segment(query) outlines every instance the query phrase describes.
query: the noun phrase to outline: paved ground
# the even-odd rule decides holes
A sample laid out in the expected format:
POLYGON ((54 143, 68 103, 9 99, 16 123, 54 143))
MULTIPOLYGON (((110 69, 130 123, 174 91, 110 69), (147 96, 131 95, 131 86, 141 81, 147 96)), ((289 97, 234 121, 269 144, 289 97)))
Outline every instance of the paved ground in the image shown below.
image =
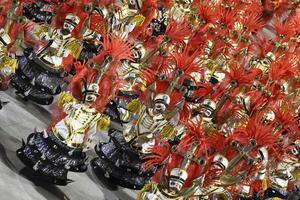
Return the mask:
MULTIPOLYGON (((33 176, 30 170, 27 169, 18 159, 14 151, 21 146, 22 138, 26 139, 27 135, 33 132, 36 127, 39 131, 47 126, 47 124, 50 120, 51 107, 42 107, 22 100, 15 95, 11 89, 5 92, 0 92, 0 98, 4 101, 10 101, 0 112, 0 197, 1 200, 128 200, 135 199, 136 195, 136 191, 110 186, 98 180, 90 169, 85 173, 69 173, 69 178, 76 181, 66 186, 56 186, 43 183, 38 180, 38 178, 33 176)), ((91 157, 95 156, 94 152, 89 152, 91 157)), ((101 135, 101 139, 105 139, 105 135, 101 135)))

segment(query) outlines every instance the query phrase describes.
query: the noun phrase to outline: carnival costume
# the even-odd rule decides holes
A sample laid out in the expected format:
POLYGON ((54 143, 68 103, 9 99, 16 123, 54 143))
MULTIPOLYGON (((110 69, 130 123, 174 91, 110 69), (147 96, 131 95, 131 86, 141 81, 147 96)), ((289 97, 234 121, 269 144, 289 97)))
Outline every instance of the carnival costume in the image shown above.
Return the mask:
POLYGON ((96 156, 90 163, 95 175, 117 185, 133 189, 141 189, 137 199, 147 200, 252 199, 287 199, 299 191, 300 179, 300 147, 299 108, 300 21, 299 0, 150 0, 110 1, 77 0, 42 0, 18 1, 2 0, 9 3, 0 8, 0 24, 5 26, 0 31, 0 77, 2 82, 13 73, 18 58, 16 72, 12 77, 11 84, 19 94, 40 104, 51 104, 55 95, 60 93, 64 84, 70 83, 68 92, 63 92, 58 102, 64 112, 50 124, 50 128, 41 132, 32 133, 17 152, 18 157, 38 174, 57 184, 66 185, 69 181, 67 175, 68 171, 84 172, 87 168, 85 151, 95 143, 96 156), (97 141, 97 127, 108 133, 109 141, 97 141))
POLYGON ((76 171, 81 172, 86 171, 87 167, 85 161, 86 157, 85 150, 89 148, 89 144, 94 140, 97 130, 97 126, 104 129, 110 121, 101 112, 113 94, 108 93, 107 89, 114 91, 116 85, 109 85, 109 81, 115 76, 115 69, 120 59, 130 58, 130 49, 125 40, 113 36, 109 38, 106 38, 103 45, 104 49, 95 60, 94 68, 88 68, 79 64, 77 65, 78 72, 71 83, 70 88, 72 95, 79 100, 73 100, 72 96, 62 93, 59 103, 63 107, 65 115, 62 119, 55 123, 50 130, 39 133, 34 133, 29 136, 26 143, 17 151, 17 155, 27 166, 32 167, 37 174, 41 174, 49 179, 54 183, 63 185, 68 183, 67 175, 68 171, 76 171), (126 53, 116 50, 117 46, 119 49, 121 44, 126 53), (110 39, 114 39, 112 43, 110 39))
POLYGON ((25 97, 34 101, 40 104, 47 105, 51 104, 53 101, 53 96, 59 94, 61 91, 61 86, 63 83, 63 79, 66 75, 66 70, 62 67, 64 58, 72 54, 76 57, 76 52, 74 55, 74 51, 80 51, 81 47, 71 35, 72 31, 81 20, 73 14, 67 14, 63 27, 60 29, 55 29, 44 27, 40 27, 41 30, 36 34, 41 40, 46 42, 46 45, 41 47, 37 51, 29 52, 20 58, 19 59, 17 70, 13 76, 10 84, 21 94, 25 97))

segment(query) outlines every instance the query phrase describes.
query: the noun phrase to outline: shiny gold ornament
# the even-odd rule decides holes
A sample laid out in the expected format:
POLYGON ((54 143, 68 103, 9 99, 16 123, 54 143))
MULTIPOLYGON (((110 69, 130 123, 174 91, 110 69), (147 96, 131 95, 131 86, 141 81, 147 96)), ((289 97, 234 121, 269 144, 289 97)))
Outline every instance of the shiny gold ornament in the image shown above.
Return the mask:
POLYGON ((9 76, 13 73, 15 72, 17 63, 17 60, 6 56, 3 58, 2 59, 0 65, 0 81, 4 78, 9 76))
POLYGON ((151 191, 151 189, 154 185, 156 183, 151 183, 144 185, 144 186, 139 192, 137 198, 137 200, 143 200, 143 193, 150 191, 151 191))
POLYGON ((99 120, 97 124, 97 129, 99 130, 103 130, 107 129, 110 123, 110 118, 108 117, 102 116, 99 120))
POLYGON ((39 31, 35 32, 35 34, 37 37, 41 37, 41 35, 48 32, 49 31, 49 27, 44 25, 41 25, 38 30, 39 31))
POLYGON ((171 138, 176 132, 176 129, 171 125, 166 125, 159 133, 159 139, 171 138))
POLYGON ((129 111, 135 113, 139 113, 141 109, 141 103, 137 100, 136 99, 132 100, 132 101, 128 103, 127 108, 129 111))
POLYGON ((73 101, 74 98, 73 97, 70 93, 66 92, 62 92, 59 97, 57 103, 58 106, 62 108, 63 108, 64 105, 73 101))
POLYGON ((296 168, 292 173, 293 177, 298 181, 300 181, 300 167, 296 168))
POLYGON ((77 59, 79 56, 83 48, 82 45, 80 45, 77 41, 73 41, 67 45, 66 46, 65 48, 70 51, 70 55, 71 55, 75 58, 77 59))
POLYGON ((266 178, 262 180, 262 188, 264 191, 268 189, 268 185, 267 180, 266 178))
POLYGON ((135 26, 140 26, 144 23, 145 19, 146 18, 142 15, 136 15, 136 17, 135 15, 131 21, 130 20, 131 23, 137 25, 135 26))

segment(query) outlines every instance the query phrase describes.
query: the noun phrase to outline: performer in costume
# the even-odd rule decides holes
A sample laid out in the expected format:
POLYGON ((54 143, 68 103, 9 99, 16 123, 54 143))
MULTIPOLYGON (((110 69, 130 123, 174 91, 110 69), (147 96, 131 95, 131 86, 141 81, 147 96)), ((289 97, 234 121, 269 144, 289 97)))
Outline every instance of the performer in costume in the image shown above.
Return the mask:
MULTIPOLYGON (((96 132, 97 122, 101 119, 101 114, 99 113, 91 106, 96 98, 98 92, 95 87, 89 87, 89 90, 84 90, 86 98, 82 102, 78 102, 71 100, 71 102, 67 102, 63 105, 64 111, 67 115, 60 121, 49 131, 45 130, 42 132, 36 132, 29 135, 26 144, 23 141, 23 146, 17 150, 17 155, 24 164, 33 169, 36 174, 55 184, 61 185, 65 185, 70 182, 67 177, 68 171, 83 172, 87 170, 86 159, 86 155, 83 149, 87 148, 88 143, 96 132), (87 133, 87 128, 90 131, 87 133), (86 137, 89 137, 88 141, 86 137)), ((62 93, 64 99, 72 98, 72 96, 64 96, 66 93, 62 93)))
POLYGON ((85 151, 89 148, 89 144, 95 139, 97 127, 104 130, 109 124, 109 118, 105 117, 102 113, 106 104, 113 98, 114 92, 120 84, 116 82, 112 83, 111 81, 118 81, 116 74, 116 68, 121 59, 131 59, 131 48, 129 44, 125 39, 114 36, 104 39, 103 45, 104 49, 93 62, 95 68, 91 69, 78 64, 77 65, 78 72, 70 84, 71 96, 66 93, 62 93, 59 103, 63 108, 65 113, 61 119, 54 123, 50 130, 46 130, 29 135, 27 141, 21 148, 17 150, 17 155, 24 164, 33 169, 35 173, 41 175, 55 184, 65 185, 69 182, 67 176, 68 171, 82 172, 87 170, 86 162, 86 156, 85 151), (76 97, 73 100, 72 96, 76 97))
POLYGON ((68 14, 65 19, 63 27, 60 29, 53 29, 42 26, 40 31, 36 34, 42 41, 46 41, 48 43, 38 50, 24 56, 19 59, 18 67, 16 73, 12 77, 11 84, 17 91, 19 93, 26 98, 30 99, 40 104, 47 105, 52 103, 54 96, 61 92, 61 85, 63 82, 62 78, 65 76, 65 69, 63 68, 64 62, 63 64, 64 58, 72 55, 76 58, 81 50, 80 44, 72 37, 71 32, 81 20, 73 14, 68 14))
POLYGON ((93 6, 87 6, 86 4, 85 8, 86 12, 90 14, 89 15, 85 22, 81 31, 80 37, 84 38, 83 39, 83 46, 82 50, 78 59, 82 61, 86 59, 90 59, 97 55, 100 50, 101 50, 102 47, 99 42, 103 40, 102 35, 106 35, 107 23, 107 9, 105 8, 101 8, 103 9, 93 6))
POLYGON ((169 141, 163 140, 153 147, 152 152, 153 154, 146 157, 147 159, 144 164, 146 168, 153 166, 159 166, 159 169, 154 176, 152 182, 144 186, 144 187, 140 192, 137 199, 140 200, 161 199, 168 200, 174 199, 178 200, 189 199, 196 199, 200 198, 207 199, 207 196, 202 194, 196 195, 196 192, 204 192, 203 188, 205 179, 205 172, 207 161, 211 155, 207 155, 207 146, 203 143, 204 133, 201 129, 199 124, 186 124, 185 122, 186 128, 178 144, 174 145, 169 141))
MULTIPOLYGON (((7 88, 7 82, 9 79, 12 73, 14 73, 17 61, 14 59, 8 56, 7 47, 10 43, 10 38, 7 34, 4 29, 0 29, 0 80, 1 88, 2 90, 7 88)), ((6 101, 1 101, 0 99, 0 111, 8 102, 6 101)))
POLYGON ((180 76, 181 76, 180 69, 165 92, 157 92, 154 84, 150 86, 147 95, 147 104, 142 104, 137 100, 119 102, 118 109, 118 113, 120 114, 121 124, 117 126, 112 125, 109 131, 110 141, 106 143, 101 143, 95 147, 95 149, 99 157, 92 160, 91 164, 95 173, 103 174, 116 184, 127 188, 138 189, 142 188, 149 180, 153 174, 155 167, 146 171, 142 168, 143 156, 149 153, 149 148, 155 144, 155 138, 171 138, 175 131, 174 127, 177 123, 179 117, 179 113, 182 108, 182 102, 177 102, 173 108, 168 108, 170 103, 170 96, 180 76))
POLYGON ((1 88, 6 88, 5 85, 5 83, 7 80, 11 75, 11 74, 15 72, 16 64, 17 64, 17 60, 8 56, 9 52, 8 51, 8 46, 11 42, 11 40, 9 36, 6 32, 5 29, 0 29, 0 78, 1 88))
MULTIPOLYGON (((14 48, 18 46, 16 31, 20 26, 23 22, 23 17, 19 16, 20 4, 18 1, 13 1, 10 5, 7 1, 3 8, 5 11, 0 13, 4 18, 4 23, 0 22, 0 24, 3 24, 3 28, 0 28, 0 86, 1 90, 6 90, 8 87, 8 83, 12 74, 14 73, 17 65, 16 53, 14 48)), ((0 101, 0 110, 5 104, 9 103, 6 101, 0 101)), ((18 31, 22 32, 21 30, 18 31)))

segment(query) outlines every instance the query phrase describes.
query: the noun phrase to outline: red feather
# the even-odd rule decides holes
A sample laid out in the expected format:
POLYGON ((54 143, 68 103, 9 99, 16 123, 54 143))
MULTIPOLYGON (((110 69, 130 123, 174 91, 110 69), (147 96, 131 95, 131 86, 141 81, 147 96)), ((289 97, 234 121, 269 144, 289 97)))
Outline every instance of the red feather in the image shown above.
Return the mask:
POLYGON ((230 65, 230 72, 222 70, 222 72, 226 74, 227 78, 232 81, 233 80, 238 81, 236 82, 240 85, 251 85, 256 77, 257 76, 261 73, 261 70, 254 68, 247 70, 246 69, 242 64, 242 66, 237 64, 238 63, 232 63, 234 64, 230 65))
POLYGON ((296 66, 291 65, 290 60, 288 59, 281 59, 281 60, 274 62, 269 69, 269 79, 273 81, 273 82, 277 82, 279 83, 283 80, 289 80, 294 77, 295 73, 297 70, 296 66), (288 66, 290 67, 287 67, 288 66))
POLYGON ((165 35, 167 35, 170 39, 171 42, 180 42, 189 37, 193 31, 191 27, 190 28, 190 23, 188 19, 185 18, 180 21, 179 22, 173 19, 170 19, 169 23, 166 30, 165 35))
POLYGON ((170 146, 168 142, 166 141, 160 141, 160 143, 155 145, 151 148, 151 155, 148 155, 143 158, 146 160, 143 165, 145 169, 149 169, 151 167, 155 165, 159 165, 163 163, 170 154, 170 146))
POLYGON ((74 65, 76 70, 76 74, 73 78, 69 85, 69 89, 73 97, 80 101, 82 101, 82 95, 83 81, 87 83, 89 83, 93 82, 93 79, 96 73, 97 73, 96 70, 91 69, 86 66, 85 64, 81 64, 80 62, 76 62, 74 65))
POLYGON ((254 32, 258 32, 257 31, 262 28, 267 24, 265 22, 261 20, 261 17, 259 12, 251 10, 249 13, 249 11, 245 13, 245 15, 242 19, 242 21, 243 25, 247 27, 246 33, 250 34, 254 32))
POLYGON ((264 124, 262 121, 261 115, 260 117, 259 115, 255 117, 251 117, 246 127, 244 128, 237 128, 231 138, 232 139, 237 141, 244 145, 247 145, 250 139, 255 139, 256 143, 257 143, 256 148, 257 149, 261 147, 266 147, 275 145, 278 139, 279 134, 274 132, 274 124, 264 124))
POLYGON ((217 9, 213 9, 215 8, 209 5, 209 0, 206 0, 202 2, 200 1, 193 1, 194 7, 196 8, 198 16, 200 17, 200 19, 204 20, 205 24, 210 23, 215 23, 215 22, 217 19, 217 12, 216 14, 217 9))
POLYGON ((289 135, 299 131, 299 127, 297 123, 298 119, 293 116, 293 111, 290 109, 281 107, 279 103, 278 103, 274 106, 275 107, 270 109, 274 112, 276 121, 281 126, 281 130, 283 131, 287 131, 287 136, 289 136, 289 135))
POLYGON ((289 24, 289 23, 278 18, 276 18, 274 23, 272 25, 278 36, 283 36, 284 38, 283 42, 284 41, 288 40, 295 32, 295 28, 289 24))
POLYGON ((218 10, 218 21, 221 26, 221 29, 226 29, 224 30, 232 29, 234 25, 234 24, 237 20, 237 11, 235 10, 224 9, 221 5, 218 10))
POLYGON ((120 36, 113 34, 111 34, 111 35, 103 37, 104 40, 102 44, 103 45, 103 49, 102 50, 98 55, 94 57, 94 62, 98 64, 102 63, 105 57, 105 56, 110 55, 113 57, 113 62, 117 62, 116 63, 124 59, 126 59, 132 61, 133 61, 132 49, 134 48, 127 40, 125 37, 120 36))
POLYGON ((187 46, 186 48, 184 48, 183 52, 176 52, 172 54, 171 54, 174 59, 175 63, 177 69, 180 69, 185 72, 187 70, 194 71, 190 69, 193 67, 195 67, 196 64, 199 64, 195 62, 196 59, 199 54, 199 50, 193 51, 195 52, 190 52, 190 50, 187 46))

